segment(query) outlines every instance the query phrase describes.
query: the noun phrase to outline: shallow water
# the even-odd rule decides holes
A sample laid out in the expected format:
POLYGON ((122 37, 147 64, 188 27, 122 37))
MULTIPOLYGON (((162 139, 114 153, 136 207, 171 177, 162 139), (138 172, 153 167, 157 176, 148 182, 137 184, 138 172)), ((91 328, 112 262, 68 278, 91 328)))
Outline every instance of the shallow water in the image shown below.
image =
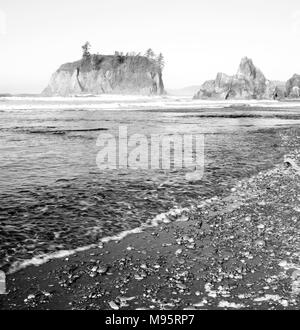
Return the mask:
POLYGON ((183 207, 197 204, 203 198, 227 193, 238 179, 248 177, 281 161, 283 155, 286 151, 281 144, 280 134, 291 127, 297 127, 300 123, 300 108, 262 107, 247 107, 240 105, 223 108, 216 108, 147 110, 145 106, 138 110, 107 110, 85 109, 84 104, 73 101, 75 110, 70 109, 70 105, 64 108, 60 102, 39 108, 39 103, 35 100, 18 101, 18 110, 10 111, 15 101, 1 101, 0 122, 0 196, 1 200, 0 211, 0 267, 6 269, 13 261, 31 258, 35 255, 83 246, 98 242, 100 238, 136 227, 159 214, 175 206, 183 207), (191 168, 164 170, 157 169, 139 170, 130 169, 110 170, 100 170, 96 164, 96 157, 101 148, 95 145, 99 134, 108 133, 117 136, 120 126, 127 127, 128 135, 143 134, 148 137, 152 134, 166 135, 203 134, 205 143, 205 170, 203 180, 189 183, 184 176, 191 168))

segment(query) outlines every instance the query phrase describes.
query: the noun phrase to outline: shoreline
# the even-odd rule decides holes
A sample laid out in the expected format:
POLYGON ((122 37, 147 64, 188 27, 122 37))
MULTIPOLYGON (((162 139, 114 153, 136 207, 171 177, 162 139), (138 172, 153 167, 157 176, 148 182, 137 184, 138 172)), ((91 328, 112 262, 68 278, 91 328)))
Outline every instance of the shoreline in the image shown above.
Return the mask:
POLYGON ((7 284, 8 294, 0 297, 0 309, 179 309, 298 309, 300 302, 300 230, 299 226, 300 210, 300 202, 298 198, 299 176, 298 169, 282 165, 274 169, 263 172, 249 179, 241 181, 226 198, 215 197, 199 204, 197 208, 177 217, 172 217, 171 222, 166 219, 153 228, 147 228, 139 234, 131 234, 119 241, 111 241, 99 247, 80 252, 62 259, 52 260, 40 266, 30 266, 15 273, 7 275, 7 284))
POLYGON ((184 213, 194 210, 192 206, 191 208, 175 208, 163 213, 159 214, 154 218, 150 220, 146 223, 141 224, 141 226, 132 229, 126 230, 111 236, 106 236, 100 239, 99 244, 93 244, 85 246, 81 246, 73 249, 67 250, 62 250, 51 253, 45 254, 36 255, 31 259, 26 259, 12 263, 12 264, 8 270, 7 274, 13 274, 17 272, 30 266, 40 266, 52 260, 66 258, 78 253, 98 248, 102 248, 104 244, 111 242, 118 242, 124 239, 130 235, 137 235, 142 233, 148 229, 153 229, 159 225, 159 223, 170 223, 169 217, 173 218, 175 217, 180 219, 175 221, 181 221, 180 218, 184 217, 184 213))

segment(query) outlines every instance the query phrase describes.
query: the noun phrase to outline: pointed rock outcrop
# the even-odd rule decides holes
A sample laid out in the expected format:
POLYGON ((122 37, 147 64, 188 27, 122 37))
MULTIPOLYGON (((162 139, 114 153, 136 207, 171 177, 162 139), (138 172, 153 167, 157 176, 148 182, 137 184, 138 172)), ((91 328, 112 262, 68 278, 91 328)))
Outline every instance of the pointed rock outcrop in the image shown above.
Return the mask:
POLYGON ((223 73, 218 73, 216 79, 208 81, 203 84, 198 92, 194 97, 196 99, 224 99, 222 100, 231 99, 272 99, 281 98, 284 94, 284 90, 283 85, 266 79, 263 73, 254 65, 252 60, 246 57, 244 57, 241 61, 236 75, 230 76, 223 73))
POLYGON ((287 81, 286 86, 286 96, 290 98, 299 98, 300 96, 300 75, 296 74, 294 74, 292 78, 287 81))

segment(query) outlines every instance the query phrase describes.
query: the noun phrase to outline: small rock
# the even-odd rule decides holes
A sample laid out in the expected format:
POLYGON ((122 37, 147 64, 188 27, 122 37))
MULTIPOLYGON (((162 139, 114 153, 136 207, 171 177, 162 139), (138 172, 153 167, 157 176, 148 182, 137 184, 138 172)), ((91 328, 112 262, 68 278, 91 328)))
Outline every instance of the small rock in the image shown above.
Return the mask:
POLYGON ((185 215, 182 215, 181 217, 176 220, 179 222, 185 222, 189 220, 189 217, 185 215))
POLYGON ((119 310, 119 306, 113 301, 111 301, 108 303, 111 308, 115 310, 119 310))
POLYGON ((261 248, 265 246, 265 241, 261 240, 256 240, 254 244, 255 246, 261 248))
POLYGON ((187 286, 181 283, 179 283, 176 285, 179 289, 184 290, 188 287, 187 286))
POLYGON ((108 269, 108 267, 106 266, 100 266, 97 271, 99 273, 97 274, 103 275, 107 273, 108 269))
POLYGON ((138 274, 137 274, 133 277, 137 280, 140 281, 144 279, 144 277, 138 274))

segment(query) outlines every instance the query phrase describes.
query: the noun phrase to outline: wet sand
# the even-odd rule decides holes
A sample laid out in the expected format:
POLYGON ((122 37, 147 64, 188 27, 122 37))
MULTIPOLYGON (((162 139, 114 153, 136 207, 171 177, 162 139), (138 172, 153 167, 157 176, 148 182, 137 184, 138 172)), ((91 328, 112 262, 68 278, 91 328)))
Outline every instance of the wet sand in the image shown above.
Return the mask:
POLYGON ((263 172, 239 183, 226 198, 215 197, 199 203, 197 207, 165 219, 154 228, 148 228, 139 234, 132 234, 120 241, 112 241, 98 247, 61 259, 53 260, 39 267, 31 266, 10 275, 7 279, 8 294, 0 297, 1 309, 195 309, 300 309, 300 197, 299 192, 300 174, 299 169, 294 161, 299 155, 293 154, 286 162, 271 170, 263 172))

